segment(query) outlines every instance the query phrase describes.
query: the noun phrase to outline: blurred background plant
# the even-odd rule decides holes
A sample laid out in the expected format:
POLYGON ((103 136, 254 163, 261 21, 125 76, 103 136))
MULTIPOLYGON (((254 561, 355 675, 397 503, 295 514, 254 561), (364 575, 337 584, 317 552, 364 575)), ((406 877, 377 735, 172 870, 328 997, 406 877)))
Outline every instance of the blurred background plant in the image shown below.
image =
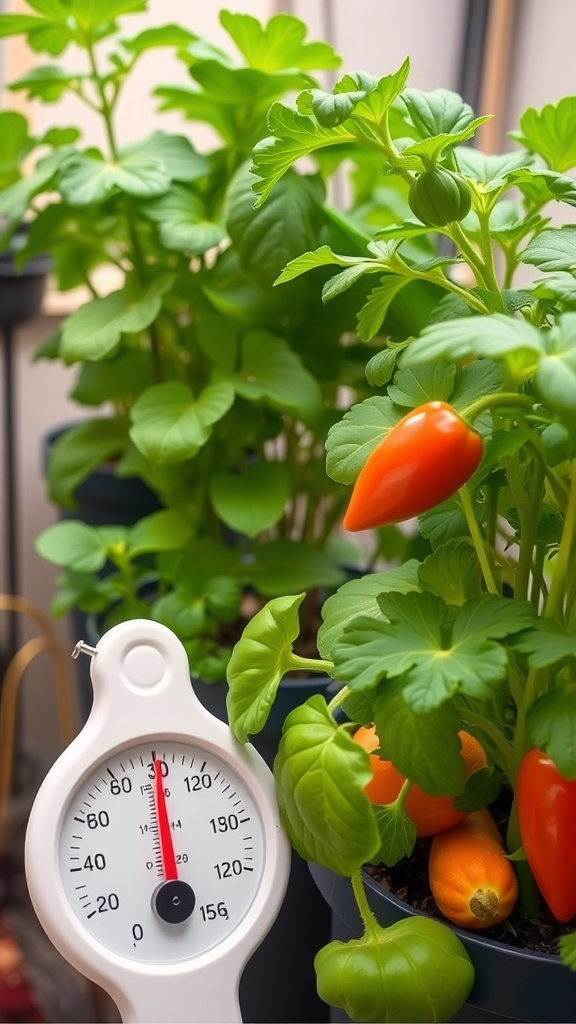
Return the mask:
MULTIPOLYGON (((52 611, 59 616, 74 608, 99 615, 103 629, 128 617, 151 615, 174 630, 185 642, 193 671, 206 680, 222 679, 247 590, 259 601, 291 589, 334 588, 365 554, 335 537, 347 491, 323 472, 324 440, 342 405, 364 394, 364 352, 356 342, 354 312, 366 286, 363 282, 325 306, 321 296, 324 268, 279 290, 272 284, 290 258, 323 242, 359 254, 383 220, 397 218, 405 202, 395 185, 386 186, 368 148, 353 170, 352 215, 344 219, 326 199, 335 163, 326 154, 312 173, 287 172, 264 207, 255 211, 249 160, 253 145, 268 132, 266 116, 272 101, 317 84, 312 72, 337 68, 341 59, 326 42, 306 42, 306 25, 288 14, 277 14, 264 26, 250 15, 221 11, 220 20, 237 52, 236 58, 186 29, 173 24, 149 28, 131 36, 121 32, 116 18, 147 9, 146 0, 108 0, 87 6, 83 0, 29 1, 30 13, 0 15, 0 36, 23 34, 29 46, 52 61, 34 67, 9 87, 47 105, 70 93, 100 118, 105 147, 83 147, 81 124, 55 128, 33 138, 21 113, 0 113, 2 249, 20 232, 16 262, 21 266, 41 252, 50 254, 59 291, 87 286, 91 295, 38 350, 36 358, 58 360, 78 370, 71 397, 91 415, 60 433, 50 448, 47 474, 49 495, 65 517, 38 537, 37 551, 63 569, 52 611), (185 135, 158 130, 128 145, 116 136, 116 113, 126 82, 141 56, 157 47, 169 47, 189 71, 191 86, 154 85, 161 111, 180 111, 191 123, 207 125, 215 142, 208 152, 199 152, 185 135), (78 490, 94 471, 109 463, 117 479, 138 478, 150 493, 147 511, 128 524, 110 518, 96 525, 75 514, 78 490), (71 45, 82 59, 77 72, 64 71, 55 61, 71 45)), ((411 296, 395 311, 404 335, 417 328, 418 313, 411 296)))

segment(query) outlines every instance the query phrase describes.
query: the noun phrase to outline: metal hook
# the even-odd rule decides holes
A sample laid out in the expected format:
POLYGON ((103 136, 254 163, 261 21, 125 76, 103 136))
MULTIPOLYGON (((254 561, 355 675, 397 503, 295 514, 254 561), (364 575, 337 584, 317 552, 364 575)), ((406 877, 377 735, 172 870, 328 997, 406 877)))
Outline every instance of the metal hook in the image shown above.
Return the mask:
POLYGON ((98 652, 97 648, 87 644, 81 639, 75 646, 70 656, 74 659, 77 659, 82 653, 91 656, 89 657, 94 657, 98 652))

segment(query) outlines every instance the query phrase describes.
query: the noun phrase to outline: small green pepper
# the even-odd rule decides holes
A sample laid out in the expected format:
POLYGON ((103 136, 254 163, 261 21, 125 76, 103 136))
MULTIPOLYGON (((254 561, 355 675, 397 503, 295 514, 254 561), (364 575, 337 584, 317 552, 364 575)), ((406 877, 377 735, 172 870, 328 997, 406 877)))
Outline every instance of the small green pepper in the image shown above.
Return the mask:
POLYGON ((423 172, 414 179, 409 191, 408 201, 412 211, 418 219, 427 225, 441 227, 464 218, 471 208, 471 194, 469 186, 463 177, 453 171, 437 167, 423 172))
POLYGON ((318 995, 328 1004, 343 1009, 353 1021, 376 1022, 394 1021, 398 1024, 432 1024, 450 1019, 466 1001, 474 981, 474 970, 464 946, 449 928, 437 921, 423 917, 409 917, 383 929, 374 922, 364 937, 347 942, 333 941, 319 951, 315 959, 318 995))

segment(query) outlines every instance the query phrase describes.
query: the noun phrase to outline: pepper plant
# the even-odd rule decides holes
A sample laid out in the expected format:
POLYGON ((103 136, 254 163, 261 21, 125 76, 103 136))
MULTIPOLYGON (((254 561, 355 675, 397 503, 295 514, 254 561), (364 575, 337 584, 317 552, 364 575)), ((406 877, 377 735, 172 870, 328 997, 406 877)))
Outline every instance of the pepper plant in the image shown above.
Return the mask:
MULTIPOLYGON (((81 121, 34 136, 21 113, 0 112, 0 249, 25 222, 18 259, 23 263, 41 251, 52 255, 56 282, 62 292, 85 285, 90 296, 39 349, 37 358, 57 360, 78 370, 70 397, 86 410, 86 418, 62 434, 51 450, 48 471, 49 496, 70 517, 43 532, 36 546, 41 555, 63 568, 53 610, 60 615, 74 607, 100 615, 103 629, 124 618, 153 616, 174 630, 186 644, 193 671, 207 680, 222 679, 246 588, 261 602, 288 589, 333 588, 344 579, 342 564, 354 562, 358 551, 334 544, 334 531, 346 502, 346 487, 324 476, 324 437, 336 417, 342 385, 366 395, 363 354, 353 337, 356 304, 364 282, 325 307, 318 286, 331 275, 324 269, 278 290, 272 284, 287 261, 322 242, 362 253, 365 233, 326 202, 327 170, 304 175, 287 168, 264 207, 254 211, 249 158, 253 146, 267 134, 266 114, 271 102, 303 89, 316 89, 315 71, 337 68, 340 58, 326 42, 308 42, 303 22, 281 13, 263 25, 250 15, 221 11, 220 18, 236 57, 181 26, 167 24, 130 32, 130 15, 147 10, 147 0, 29 0, 27 13, 0 14, 0 37, 23 35, 34 54, 47 55, 8 88, 46 105, 68 95, 100 120, 102 147, 83 141, 81 121), (113 461, 118 477, 139 477, 157 497, 159 510, 129 526, 91 526, 74 518, 77 488, 98 466, 113 461), (160 108, 151 135, 129 143, 119 135, 118 114, 126 87, 140 61, 163 47, 188 73, 191 85, 154 83, 151 90, 160 108), (202 152, 191 141, 197 127, 209 127, 216 142, 202 152), (161 126, 163 111, 182 114, 182 132, 174 133, 161 126), (119 284, 103 290, 101 268, 113 269, 119 284), (78 65, 69 71, 58 58, 74 46, 78 65)), ((413 332, 418 316, 413 298, 395 314, 413 332)), ((430 301, 428 284, 421 292, 424 309, 430 301)), ((362 202, 370 200, 370 186, 365 183, 362 202)))
MULTIPOLYGON (((576 204, 575 96, 522 114, 507 152, 488 156, 474 146, 473 136, 483 120, 457 94, 441 89, 425 93, 410 87, 408 61, 397 71, 378 79, 364 72, 346 74, 330 93, 306 88, 291 105, 274 102, 268 116, 269 136, 254 147, 255 207, 262 210, 280 181, 304 157, 348 171, 357 185, 368 166, 379 166, 382 187, 393 180, 409 206, 409 214, 391 223, 386 213, 361 253, 324 243, 290 261, 277 279, 278 291, 329 266, 333 274, 322 286, 327 305, 363 279, 371 286, 357 307, 357 337, 366 345, 365 372, 372 394, 350 407, 328 433, 326 467, 328 478, 348 488, 350 502, 343 524, 350 532, 408 521, 421 546, 418 557, 390 559, 375 571, 343 584, 323 605, 316 669, 342 683, 331 702, 316 694, 288 715, 274 769, 280 806, 291 841, 301 855, 351 879, 365 927, 365 937, 350 945, 333 944, 317 956, 318 989, 358 1020, 445 1020, 468 995, 459 951, 446 971, 437 947, 419 937, 377 935, 362 887, 361 867, 369 862, 395 865, 413 854, 417 830, 404 809, 411 786, 449 798, 466 813, 503 801, 508 808, 507 847, 518 874, 522 912, 537 915, 547 908, 562 922, 573 916, 576 855, 573 809, 576 774, 576 238, 572 209, 576 204), (391 761, 404 780, 396 800, 375 806, 363 791, 373 775, 368 753, 352 737, 358 726, 376 726, 380 758, 391 761), (388 319, 391 302, 416 281, 434 285, 438 296, 423 328, 403 337, 388 319), (464 729, 482 744, 488 762, 466 780, 458 733, 464 729), (440 992, 452 992, 451 1006, 440 1006, 440 992), (552 799, 559 777, 566 795, 552 799), (418 1002, 425 984, 427 1010, 418 1002)), ((262 729, 280 680, 303 664, 294 651, 304 594, 296 592, 272 599, 249 623, 228 664, 228 715, 239 741, 262 729)), ((568 967, 576 968, 576 934, 561 941, 561 954, 568 967)), ((378 222, 378 192, 372 193, 371 220, 378 222)))

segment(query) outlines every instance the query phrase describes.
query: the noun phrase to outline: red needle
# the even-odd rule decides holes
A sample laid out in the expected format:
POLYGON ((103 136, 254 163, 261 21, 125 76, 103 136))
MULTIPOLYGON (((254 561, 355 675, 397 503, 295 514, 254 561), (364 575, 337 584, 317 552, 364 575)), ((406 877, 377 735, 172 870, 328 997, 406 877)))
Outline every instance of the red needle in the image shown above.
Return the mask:
POLYGON ((178 875, 170 825, 167 812, 162 771, 162 763, 161 759, 154 759, 154 788, 155 804, 159 834, 162 863, 165 881, 178 880, 178 875))

